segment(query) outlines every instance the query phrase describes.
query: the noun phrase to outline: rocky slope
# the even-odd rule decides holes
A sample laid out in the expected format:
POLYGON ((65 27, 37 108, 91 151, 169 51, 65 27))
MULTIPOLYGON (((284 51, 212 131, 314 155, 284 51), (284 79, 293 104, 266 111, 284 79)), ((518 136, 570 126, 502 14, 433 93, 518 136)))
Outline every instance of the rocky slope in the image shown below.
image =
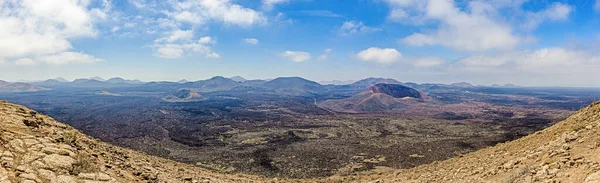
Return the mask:
POLYGON ((390 182, 577 182, 596 183, 600 182, 600 102, 597 102, 565 120, 553 126, 517 140, 481 150, 444 161, 421 166, 411 169, 380 173, 383 175, 354 177, 363 181, 390 182))
POLYGON ((228 175, 215 173, 193 166, 147 155, 127 149, 116 147, 93 139, 68 126, 58 122, 47 116, 39 114, 22 106, 11 104, 0 100, 0 183, 21 182, 29 183, 38 182, 64 183, 81 182, 255 182, 260 178, 246 175, 228 175))
MULTIPOLYGON (((600 103, 596 103, 586 108, 564 121, 544 130, 512 142, 502 144, 447 160, 404 170, 394 170, 387 168, 378 168, 372 171, 349 176, 336 176, 320 179, 302 180, 276 179, 245 175, 216 173, 194 166, 147 155, 127 149, 113 146, 93 139, 66 125, 55 121, 51 118, 21 106, 0 101, 0 183, 17 182, 588 182, 600 182, 600 103)), ((419 155, 410 156, 419 159, 419 155)))

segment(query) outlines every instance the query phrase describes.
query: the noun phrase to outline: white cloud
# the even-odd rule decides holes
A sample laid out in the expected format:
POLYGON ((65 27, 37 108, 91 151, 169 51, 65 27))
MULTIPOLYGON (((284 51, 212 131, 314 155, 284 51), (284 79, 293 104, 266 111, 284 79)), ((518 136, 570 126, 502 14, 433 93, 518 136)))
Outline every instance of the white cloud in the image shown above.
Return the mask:
POLYGON ((163 2, 157 1, 158 5, 149 3, 142 0, 130 0, 130 3, 137 7, 151 7, 156 10, 151 12, 163 14, 159 18, 153 17, 130 18, 141 24, 133 27, 142 27, 138 32, 142 34, 157 34, 162 36, 155 39, 153 43, 148 47, 153 48, 154 54, 157 57, 169 59, 179 58, 194 52, 202 54, 207 58, 220 58, 220 55, 211 50, 216 41, 213 37, 202 37, 198 39, 197 32, 207 32, 210 28, 205 24, 214 23, 221 23, 227 25, 234 25, 246 28, 267 23, 267 19, 262 13, 249 8, 244 7, 231 0, 176 0, 163 2))
POLYGON ((101 62, 102 60, 90 55, 80 52, 61 52, 61 53, 50 55, 44 55, 35 57, 35 59, 27 58, 21 58, 14 61, 14 65, 35 65, 43 63, 48 64, 55 65, 78 64, 85 64, 90 63, 101 62))
POLYGON ((189 11, 182 11, 172 15, 174 19, 181 22, 185 22, 195 24, 204 24, 206 18, 201 16, 200 14, 193 13, 189 11))
POLYGON ((467 70, 483 72, 512 72, 543 73, 583 73, 596 72, 596 69, 600 68, 600 56, 587 51, 566 49, 559 47, 555 47, 551 48, 546 48, 535 50, 528 50, 515 52, 511 52, 494 55, 476 55, 463 58, 457 61, 455 67, 463 70, 467 70))
POLYGON ((297 62, 303 62, 311 59, 312 58, 310 54, 306 52, 298 51, 286 51, 282 53, 281 52, 280 56, 284 57, 292 61, 297 62))
POLYGON ((437 57, 421 57, 423 58, 418 58, 413 62, 413 66, 422 68, 439 66, 445 63, 445 60, 441 58, 437 57))
POLYGON ((408 13, 401 9, 392 9, 389 15, 388 14, 388 19, 395 21, 398 21, 409 17, 408 13))
POLYGON ((411 6, 421 0, 386 0, 384 1, 395 7, 406 7, 411 6))
POLYGON ((406 0, 385 0, 391 8, 388 17, 391 21, 408 23, 417 26, 425 24, 434 26, 434 27, 415 32, 399 40, 400 43, 413 46, 424 46, 439 45, 462 51, 478 51, 497 50, 504 51, 512 49, 521 43, 526 43, 529 39, 528 32, 534 30, 542 23, 548 21, 563 21, 568 19, 574 7, 558 2, 550 4, 547 8, 537 12, 530 12, 521 7, 526 0, 495 0, 483 1, 479 0, 469 1, 463 6, 456 5, 455 0, 430 0, 426 1, 406 0))
POLYGON ((380 29, 367 26, 365 26, 363 22, 357 21, 347 21, 342 24, 342 26, 338 29, 338 33, 343 36, 347 36, 359 33, 363 33, 379 31, 380 29))
POLYGON ((526 30, 535 30, 542 22, 547 21, 563 21, 568 19, 570 14, 572 11, 573 7, 569 6, 570 5, 559 3, 561 2, 556 2, 546 9, 539 12, 529 12, 527 15, 527 19, 525 23, 522 25, 524 26, 526 30))
POLYGON ((169 59, 173 59, 182 57, 184 51, 181 45, 170 44, 167 44, 163 45, 157 45, 157 50, 156 50, 154 55, 161 58, 169 59))
POLYGON ((182 40, 183 41, 192 39, 194 35, 193 32, 193 30, 175 30, 170 32, 165 36, 154 41, 157 42, 163 42, 172 43, 176 41, 182 40))
POLYGON ((304 11, 300 11, 303 13, 310 16, 328 17, 333 18, 344 17, 340 15, 332 12, 331 11, 323 10, 306 10, 304 11))
POLYGON ((267 11, 271 11, 274 7, 275 5, 284 3, 288 3, 290 1, 288 0, 262 0, 262 4, 263 4, 262 6, 263 10, 267 11))
POLYGON ((102 60, 90 55, 79 52, 64 52, 59 54, 42 56, 36 58, 38 61, 49 64, 62 65, 68 64, 85 63, 90 63, 101 62, 102 60))
POLYGON ((331 52, 333 50, 330 48, 326 48, 328 49, 325 49, 323 54, 318 57, 317 60, 324 61, 322 60, 327 60, 328 56, 331 52))
POLYGON ((37 65, 37 62, 29 58, 20 58, 22 59, 15 60, 14 63, 16 65, 26 66, 37 65))
POLYGON ((391 48, 385 48, 371 47, 356 54, 356 58, 363 61, 368 62, 373 62, 381 64, 390 64, 395 62, 399 60, 402 56, 400 52, 395 49, 391 48))
POLYGON ((427 18, 439 21, 438 29, 431 32, 415 33, 402 39, 401 42, 413 46, 440 45, 452 48, 457 50, 476 51, 481 51, 493 49, 507 50, 513 48, 521 41, 520 37, 514 34, 512 28, 508 25, 496 21, 487 16, 487 14, 479 12, 480 9, 475 9, 471 5, 471 12, 462 11, 450 0, 432 0, 428 2, 424 13, 427 18))
POLYGON ((120 30, 121 28, 118 26, 114 26, 111 28, 111 32, 116 32, 120 30))
POLYGON ((167 15, 180 22, 200 25, 205 23, 210 20, 222 22, 226 24, 230 24, 242 26, 251 26, 257 24, 261 24, 266 22, 266 18, 261 13, 251 9, 243 7, 228 0, 184 0, 184 1, 173 3, 172 11, 168 11, 167 15))
POLYGON ((199 43, 204 45, 209 44, 216 44, 216 39, 215 41, 212 37, 208 36, 203 36, 205 37, 201 37, 199 40, 199 43))
POLYGON ((413 33, 411 35, 399 40, 399 42, 405 44, 413 46, 424 46, 433 45, 437 44, 435 39, 433 37, 419 33, 413 33))
POLYGON ((140 9, 147 7, 147 4, 142 0, 129 0, 128 2, 137 8, 140 9))
POLYGON ((28 0, 24 1, 0 1, 0 26, 1 24, 0 34, 0 58, 21 58, 19 63, 32 63, 24 57, 28 57, 61 53, 73 49, 70 40, 85 37, 95 37, 97 34, 94 24, 100 20, 106 18, 106 13, 110 8, 109 4, 104 0, 103 9, 93 8, 90 7, 90 1, 56 0, 55 1, 39 0, 28 0))
POLYGON ((212 58, 216 59, 220 58, 220 55, 214 52, 212 52, 206 55, 207 58, 212 58))
POLYGON ((390 7, 390 12, 387 19, 394 22, 398 22, 412 24, 422 24, 424 20, 422 19, 425 18, 421 15, 425 8, 427 1, 423 0, 384 0, 390 7))
POLYGON ((259 40, 254 38, 246 38, 242 40, 244 41, 244 42, 248 44, 255 45, 257 45, 259 42, 259 40))
POLYGON ((289 18, 283 13, 279 12, 273 19, 273 23, 274 22, 277 24, 283 24, 281 25, 289 24, 293 24, 293 19, 289 18))
POLYGON ((211 37, 205 36, 196 41, 188 41, 190 40, 183 41, 179 41, 175 43, 156 43, 150 47, 156 48, 154 55, 161 58, 169 59, 173 59, 183 57, 184 53, 193 52, 203 54, 207 58, 220 58, 220 55, 212 51, 211 45, 216 44, 216 40, 211 37))

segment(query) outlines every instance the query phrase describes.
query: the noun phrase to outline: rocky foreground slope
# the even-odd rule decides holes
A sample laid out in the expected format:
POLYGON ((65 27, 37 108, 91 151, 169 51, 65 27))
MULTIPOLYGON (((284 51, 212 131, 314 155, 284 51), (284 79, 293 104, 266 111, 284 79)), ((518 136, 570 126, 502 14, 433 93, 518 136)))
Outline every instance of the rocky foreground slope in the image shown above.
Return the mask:
POLYGON ((174 182, 600 182, 600 107, 600 103, 593 104, 564 121, 544 130, 512 142, 502 144, 448 160, 405 170, 378 170, 363 174, 351 176, 335 176, 322 179, 298 180, 267 178, 247 175, 229 174, 221 174, 193 166, 147 155, 127 149, 113 146, 91 138, 70 127, 22 106, 0 101, 0 183, 17 182, 174 182))
POLYGON ((18 182, 31 183, 35 182, 39 183, 103 182, 252 182, 260 178, 244 175, 228 175, 215 173, 193 166, 147 155, 127 149, 117 147, 100 142, 85 135, 71 127, 55 121, 48 116, 42 115, 25 107, 8 103, 0 100, 0 183, 18 182))
POLYGON ((364 180, 370 180, 382 182, 559 182, 574 183, 578 182, 595 183, 600 182, 600 101, 578 112, 565 120, 551 127, 514 141, 498 145, 444 161, 421 166, 412 169, 400 170, 390 173, 383 173, 383 175, 360 177, 364 180))

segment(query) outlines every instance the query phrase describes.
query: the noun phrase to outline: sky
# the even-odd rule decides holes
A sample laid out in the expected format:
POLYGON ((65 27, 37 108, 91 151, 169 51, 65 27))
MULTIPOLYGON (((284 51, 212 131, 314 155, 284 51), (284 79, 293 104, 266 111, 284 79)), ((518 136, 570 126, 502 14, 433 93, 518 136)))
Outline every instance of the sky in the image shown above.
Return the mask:
POLYGON ((216 76, 242 76, 249 79, 266 79, 284 76, 298 76, 317 81, 340 80, 357 80, 368 77, 393 78, 403 82, 434 83, 468 82, 482 85, 511 83, 526 86, 571 86, 600 87, 600 46, 600 0, 338 0, 0 0, 0 81, 41 80, 59 77, 71 79, 99 76, 104 78, 119 77, 149 81, 201 80, 216 76))

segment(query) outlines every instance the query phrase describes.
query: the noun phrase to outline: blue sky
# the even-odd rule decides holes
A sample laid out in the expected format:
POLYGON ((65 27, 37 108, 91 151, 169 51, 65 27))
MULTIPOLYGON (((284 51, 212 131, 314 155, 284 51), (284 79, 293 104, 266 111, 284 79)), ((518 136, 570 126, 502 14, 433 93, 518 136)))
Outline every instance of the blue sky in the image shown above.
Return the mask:
POLYGON ((0 80, 37 80, 59 77, 70 79, 98 76, 106 78, 118 76, 131 79, 154 80, 206 79, 216 75, 229 76, 240 75, 249 79, 270 78, 281 76, 299 76, 318 81, 327 80, 356 80, 367 77, 386 77, 408 82, 421 82, 447 83, 467 81, 476 84, 511 83, 530 86, 600 86, 600 80, 582 79, 600 77, 600 57, 600 0, 543 1, 523 0, 353 0, 97 0, 30 0, 12 2, 0 1, 0 24, 5 26, 0 31, 0 50, 0 80))

